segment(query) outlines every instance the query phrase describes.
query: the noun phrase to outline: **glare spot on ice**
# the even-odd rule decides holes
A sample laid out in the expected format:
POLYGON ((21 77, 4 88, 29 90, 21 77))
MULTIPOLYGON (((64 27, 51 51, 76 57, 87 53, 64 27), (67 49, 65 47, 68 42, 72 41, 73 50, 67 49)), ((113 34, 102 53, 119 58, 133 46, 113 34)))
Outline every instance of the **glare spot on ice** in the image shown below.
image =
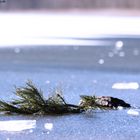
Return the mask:
POLYGON ((36 120, 12 120, 8 121, 0 121, 0 131, 4 131, 15 132, 19 132, 25 130, 31 129, 36 127, 36 120))
POLYGON ((113 52, 109 52, 108 55, 109 57, 113 57, 114 55, 114 53, 113 52))
POLYGON ((33 133, 33 129, 32 129, 28 132, 33 133))
POLYGON ((134 55, 137 56, 139 55, 139 50, 138 49, 134 49, 133 52, 134 55))
POLYGON ((48 134, 50 134, 49 130, 47 133, 48 134))
POLYGON ((97 83, 97 80, 95 80, 91 81, 95 84, 97 83))
POLYGON ((117 41, 115 44, 116 51, 117 50, 121 50, 123 46, 124 45, 122 41, 117 41))
POLYGON ((44 83, 49 84, 50 84, 50 81, 48 80, 44 83))
POLYGON ((79 48, 79 46, 74 46, 73 48, 74 50, 78 50, 79 48))
POLYGON ((50 132, 53 128, 53 124, 51 123, 45 123, 44 125, 45 129, 50 130, 50 132))
POLYGON ((98 63, 100 64, 104 64, 104 59, 99 59, 98 63))
POLYGON ((70 78, 73 79, 76 77, 73 73, 71 76, 70 74, 70 78))
POLYGON ((125 56, 125 52, 121 51, 119 54, 120 57, 124 57, 125 56))
POLYGON ((126 52, 122 51, 124 45, 123 41, 117 41, 115 44, 115 46, 112 52, 109 52, 108 56, 111 57, 113 57, 115 55, 119 55, 120 57, 124 57, 125 55, 125 53, 126 52))
POLYGON ((112 86, 113 89, 130 89, 137 90, 139 88, 139 84, 136 82, 131 82, 129 83, 114 83, 112 86))
POLYGON ((14 51, 16 53, 20 53, 21 49, 20 51, 20 48, 15 48, 14 51))
POLYGON ((134 116, 139 116, 139 112, 137 110, 131 109, 127 111, 127 114, 134 116))

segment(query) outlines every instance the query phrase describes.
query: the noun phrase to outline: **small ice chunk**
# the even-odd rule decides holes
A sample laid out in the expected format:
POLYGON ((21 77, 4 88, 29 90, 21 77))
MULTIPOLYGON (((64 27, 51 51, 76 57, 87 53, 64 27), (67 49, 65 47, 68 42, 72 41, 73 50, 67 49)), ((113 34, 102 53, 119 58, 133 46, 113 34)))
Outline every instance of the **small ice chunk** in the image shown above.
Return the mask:
POLYGON ((24 130, 33 129, 31 128, 36 128, 36 120, 9 120, 7 121, 0 121, 0 131, 4 131, 15 132, 19 132, 24 130))
POLYGON ((139 88, 139 84, 136 82, 130 82, 126 83, 122 82, 124 83, 114 83, 112 86, 113 89, 126 89, 124 90, 128 89, 126 90, 130 89, 137 90, 139 88))
POLYGON ((120 110, 123 110, 123 107, 122 106, 118 106, 119 111, 120 110))
POLYGON ((53 124, 51 123, 45 123, 44 125, 45 129, 50 130, 54 129, 53 128, 53 124))
POLYGON ((127 114, 134 116, 139 116, 139 112, 137 110, 131 109, 127 111, 127 114))

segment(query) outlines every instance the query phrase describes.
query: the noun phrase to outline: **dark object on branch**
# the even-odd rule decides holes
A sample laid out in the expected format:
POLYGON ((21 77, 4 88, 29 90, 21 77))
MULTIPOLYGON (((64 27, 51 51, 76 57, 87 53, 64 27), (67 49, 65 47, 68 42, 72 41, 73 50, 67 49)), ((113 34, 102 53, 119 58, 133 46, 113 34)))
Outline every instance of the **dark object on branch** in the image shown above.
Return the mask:
POLYGON ((113 109, 117 109, 119 106, 127 108, 131 107, 130 104, 127 103, 120 99, 108 96, 100 96, 102 97, 90 96, 83 95, 79 96, 81 97, 80 107, 81 106, 85 108, 90 107, 95 108, 110 109, 108 108, 113 109))

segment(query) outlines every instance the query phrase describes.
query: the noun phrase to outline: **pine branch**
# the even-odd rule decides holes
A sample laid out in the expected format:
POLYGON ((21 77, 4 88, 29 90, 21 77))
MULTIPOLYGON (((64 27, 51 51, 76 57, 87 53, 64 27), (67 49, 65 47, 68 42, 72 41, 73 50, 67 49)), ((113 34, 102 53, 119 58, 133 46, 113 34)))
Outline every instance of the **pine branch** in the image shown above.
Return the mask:
POLYGON ((33 85, 31 81, 28 81, 25 87, 16 88, 15 94, 19 97, 18 98, 13 100, 12 101, 7 103, 8 102, 2 101, 0 99, 0 112, 6 112, 22 114, 55 114, 74 113, 80 113, 89 109, 115 109, 119 106, 126 107, 131 107, 130 104, 127 103, 120 99, 111 97, 109 96, 100 96, 102 97, 91 96, 81 95, 81 101, 79 105, 68 104, 62 95, 62 91, 60 90, 54 90, 53 94, 47 99, 45 99, 43 95, 41 90, 39 90, 33 85))
POLYGON ((62 96, 61 94, 63 93, 59 92, 57 91, 59 90, 55 90, 53 95, 46 100, 43 96, 42 93, 42 91, 40 91, 33 85, 31 81, 29 81, 26 83, 26 87, 24 87, 16 88, 15 94, 18 96, 18 99, 15 99, 8 103, 4 102, 5 101, 0 101, 0 111, 7 111, 12 113, 29 114, 38 114, 38 112, 42 114, 56 114, 73 113, 79 113, 80 111, 80 110, 79 106, 68 104, 66 102, 62 96))
POLYGON ((0 101, 0 111, 3 112, 15 113, 22 114, 30 114, 32 113, 28 110, 24 110, 22 107, 22 109, 15 106, 9 103, 2 101, 0 101))

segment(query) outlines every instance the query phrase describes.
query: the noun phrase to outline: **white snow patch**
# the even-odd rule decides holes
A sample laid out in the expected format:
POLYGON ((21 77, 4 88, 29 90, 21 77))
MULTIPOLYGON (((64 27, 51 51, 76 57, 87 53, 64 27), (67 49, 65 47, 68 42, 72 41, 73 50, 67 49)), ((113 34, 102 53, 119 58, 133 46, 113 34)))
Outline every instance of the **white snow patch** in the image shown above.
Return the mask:
POLYGON ((139 116, 139 112, 137 110, 131 109, 127 111, 127 114, 134 116, 139 116))
POLYGON ((128 83, 114 83, 112 86, 113 89, 130 89, 137 90, 139 88, 139 84, 136 82, 130 82, 128 83))
POLYGON ((0 131, 6 131, 13 132, 17 132, 25 130, 31 129, 36 127, 36 120, 12 120, 8 121, 0 121, 0 131))

